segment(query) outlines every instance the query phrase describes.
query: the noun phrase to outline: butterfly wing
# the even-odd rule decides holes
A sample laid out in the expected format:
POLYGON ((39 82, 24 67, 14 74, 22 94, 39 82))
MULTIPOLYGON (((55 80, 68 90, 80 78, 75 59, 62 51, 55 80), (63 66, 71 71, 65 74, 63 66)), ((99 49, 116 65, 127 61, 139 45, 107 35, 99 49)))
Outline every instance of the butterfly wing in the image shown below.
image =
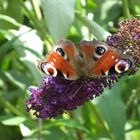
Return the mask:
POLYGON ((120 50, 113 48, 109 47, 105 42, 93 41, 92 43, 95 49, 94 50, 94 54, 93 58, 97 61, 93 64, 91 68, 91 77, 98 76, 110 75, 115 73, 116 74, 125 73, 123 72, 128 72, 134 65, 133 60, 128 56, 127 56, 120 51, 120 50))
POLYGON ((45 61, 41 61, 39 64, 39 66, 43 72, 49 74, 53 76, 57 76, 64 77, 64 78, 73 80, 78 78, 77 75, 77 73, 75 67, 75 61, 76 49, 74 45, 71 41, 67 40, 59 40, 54 46, 54 51, 53 51, 46 57, 45 61))
POLYGON ((120 54, 119 53, 112 50, 108 50, 101 58, 97 60, 95 64, 93 65, 92 70, 92 74, 95 75, 99 76, 103 74, 104 76, 104 74, 108 74, 109 70, 114 66, 115 66, 118 61, 122 58, 120 54))
POLYGON ((67 40, 59 40, 54 46, 54 50, 49 54, 47 55, 45 59, 40 61, 38 65, 39 69, 43 72, 50 75, 55 76, 57 76, 72 80, 75 80, 82 77, 86 77, 84 78, 91 77, 103 76, 105 75, 112 74, 113 72, 117 73, 121 73, 127 71, 131 68, 133 63, 130 59, 124 57, 124 55, 117 50, 115 49, 110 48, 106 43, 102 41, 98 41, 94 40, 89 42, 87 41, 82 41, 77 47, 77 49, 75 46, 71 41, 67 40))
POLYGON ((109 54, 108 57, 104 56, 106 57, 102 57, 108 50, 109 49, 108 45, 104 42, 94 40, 92 41, 82 41, 78 46, 79 56, 83 58, 82 62, 84 63, 83 71, 81 75, 85 77, 93 77, 105 75, 101 72, 103 71, 105 74, 106 70, 110 67, 110 65, 113 65, 113 62, 109 57, 111 57, 109 54), (106 64, 104 62, 108 61, 107 64, 109 65, 104 65, 106 64))
MULTIPOLYGON (((110 48, 104 41, 98 41, 94 40, 89 42, 87 41, 83 41, 78 45, 79 57, 81 57, 81 62, 83 65, 79 66, 80 77, 92 77, 103 76, 111 74, 115 72, 116 73, 121 73, 125 71, 128 71, 128 68, 130 68, 132 64, 131 65, 132 61, 130 59, 126 59, 125 57, 119 50, 110 48)), ((78 62, 77 64, 79 64, 78 62)))
POLYGON ((78 44, 79 55, 83 58, 85 58, 83 59, 89 63, 92 62, 90 63, 95 63, 93 61, 93 57, 94 49, 96 49, 92 46, 91 42, 87 41, 81 41, 79 45, 78 44))

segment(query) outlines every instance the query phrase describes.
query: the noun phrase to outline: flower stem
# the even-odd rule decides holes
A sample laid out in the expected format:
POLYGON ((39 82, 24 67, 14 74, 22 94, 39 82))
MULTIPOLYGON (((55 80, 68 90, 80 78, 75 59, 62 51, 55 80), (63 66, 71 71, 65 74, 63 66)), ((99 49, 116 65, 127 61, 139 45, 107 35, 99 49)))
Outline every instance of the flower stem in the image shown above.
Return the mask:
MULTIPOLYGON (((78 140, 83 140, 83 136, 81 130, 80 129, 76 129, 77 139, 78 140)), ((72 119, 76 119, 77 121, 77 119, 74 114, 75 113, 69 112, 70 118, 72 119)))
POLYGON ((41 140, 42 138, 41 133, 42 127, 42 123, 43 123, 42 119, 39 118, 38 121, 38 133, 37 140, 41 140))
POLYGON ((128 0, 122 0, 123 8, 124 16, 127 18, 131 18, 130 10, 129 9, 128 0))
POLYGON ((42 18, 42 16, 40 8, 37 0, 31 0, 31 2, 35 15, 38 20, 41 20, 42 18))
POLYGON ((98 117, 98 122, 100 122, 100 123, 103 127, 105 131, 106 131, 109 136, 111 140, 115 140, 115 139, 110 130, 109 131, 109 127, 106 125, 99 112, 95 106, 95 105, 92 104, 92 106, 94 113, 96 116, 97 119, 98 117))
POLYGON ((46 28, 45 30, 43 26, 43 29, 41 24, 40 23, 39 21, 38 23, 38 19, 33 15, 36 13, 33 14, 30 12, 28 8, 27 8, 22 0, 18 0, 20 3, 22 7, 26 14, 29 18, 35 27, 39 32, 42 39, 44 39, 46 36, 46 28))

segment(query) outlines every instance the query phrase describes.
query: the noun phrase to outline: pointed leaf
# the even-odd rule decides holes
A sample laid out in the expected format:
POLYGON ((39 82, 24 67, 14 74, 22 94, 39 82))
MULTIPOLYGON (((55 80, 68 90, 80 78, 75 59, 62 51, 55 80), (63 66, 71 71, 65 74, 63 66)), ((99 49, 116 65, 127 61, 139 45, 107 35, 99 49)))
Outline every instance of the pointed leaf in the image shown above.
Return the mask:
POLYGON ((122 101, 120 92, 122 89, 121 90, 121 85, 117 85, 111 90, 105 90, 104 94, 103 92, 103 97, 97 98, 94 101, 99 109, 100 113, 104 120, 106 120, 107 123, 109 127, 110 133, 112 133, 115 139, 123 140, 124 138, 124 127, 126 120, 125 111, 125 107, 123 101, 122 101))

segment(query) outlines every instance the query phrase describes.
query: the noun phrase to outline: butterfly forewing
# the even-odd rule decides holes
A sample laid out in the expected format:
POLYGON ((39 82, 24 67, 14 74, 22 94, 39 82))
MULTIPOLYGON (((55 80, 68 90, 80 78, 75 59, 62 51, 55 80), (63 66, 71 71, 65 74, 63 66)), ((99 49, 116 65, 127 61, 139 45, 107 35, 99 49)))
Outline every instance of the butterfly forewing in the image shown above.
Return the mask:
POLYGON ((75 66, 75 60, 76 50, 74 45, 71 41, 67 40, 60 40, 54 45, 54 49, 48 56, 47 54, 46 63, 51 65, 54 69, 55 68, 59 75, 59 76, 63 77, 67 79, 71 79, 72 80, 77 79, 77 74, 75 66))
POLYGON ((120 73, 129 70, 131 65, 129 63, 128 59, 126 60, 124 56, 121 52, 116 49, 113 49, 106 44, 106 42, 93 40, 94 41, 82 41, 76 48, 75 46, 71 41, 67 40, 59 40, 54 46, 54 50, 47 55, 46 59, 42 60, 39 62, 39 66, 40 70, 47 74, 49 74, 53 76, 57 76, 65 78, 71 80, 75 80, 82 77, 88 78, 101 77, 110 74, 114 71, 116 73, 120 73))

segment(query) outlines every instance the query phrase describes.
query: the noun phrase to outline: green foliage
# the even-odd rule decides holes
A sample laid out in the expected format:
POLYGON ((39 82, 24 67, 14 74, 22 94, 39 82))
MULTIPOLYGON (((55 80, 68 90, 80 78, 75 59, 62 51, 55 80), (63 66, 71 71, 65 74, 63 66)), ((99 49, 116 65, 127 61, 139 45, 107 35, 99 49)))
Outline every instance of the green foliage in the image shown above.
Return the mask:
POLYGON ((47 0, 43 0, 42 4, 43 12, 45 19, 46 24, 52 36, 55 40, 61 39, 66 37, 71 26, 74 20, 74 14, 75 0, 68 1, 58 0, 51 0, 53 1, 47 0))
POLYGON ((31 85, 35 85, 39 86, 43 76, 36 68, 37 60, 43 57, 44 54, 51 49, 51 45, 58 39, 63 38, 68 38, 76 43, 83 39, 90 40, 95 36, 97 39, 102 40, 115 31, 117 27, 117 23, 123 19, 133 17, 140 16, 140 4, 139 0, 76 0, 26 0, 0 0, 0 81, 0 136, 2 140, 34 140, 38 139, 49 140, 98 140, 139 140, 140 134, 140 104, 139 106, 140 98, 140 75, 139 71, 135 76, 127 76, 119 81, 112 89, 106 89, 103 94, 103 95, 92 101, 84 105, 75 111, 63 115, 55 119, 48 119, 43 121, 39 119, 37 119, 26 111, 24 104, 28 97, 28 87, 31 85))

